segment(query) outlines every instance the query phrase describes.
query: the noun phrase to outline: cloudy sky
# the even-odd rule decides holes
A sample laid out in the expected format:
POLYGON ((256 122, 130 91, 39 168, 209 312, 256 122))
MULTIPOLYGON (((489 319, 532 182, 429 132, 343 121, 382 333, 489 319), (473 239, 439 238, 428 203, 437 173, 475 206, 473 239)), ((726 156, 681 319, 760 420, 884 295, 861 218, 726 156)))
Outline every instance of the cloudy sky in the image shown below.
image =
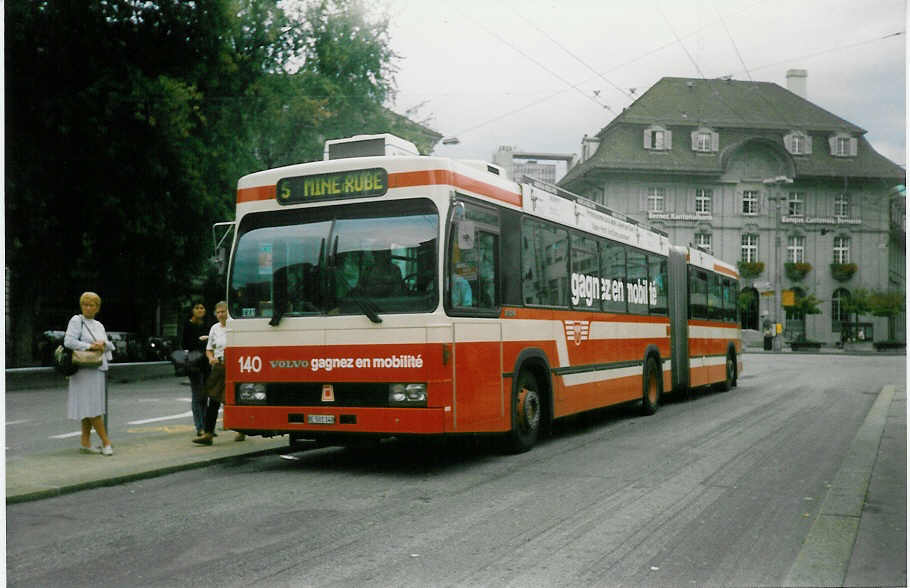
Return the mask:
POLYGON ((413 116, 446 136, 460 139, 458 146, 438 145, 435 154, 489 160, 499 145, 512 145, 527 151, 578 153, 582 136, 594 134, 663 76, 714 78, 731 74, 734 79, 773 82, 785 87, 787 69, 807 69, 809 101, 867 130, 867 138, 880 153, 903 165, 906 160, 906 8, 904 0, 634 0, 386 0, 393 48, 399 56, 395 110, 402 112, 420 106, 413 116))

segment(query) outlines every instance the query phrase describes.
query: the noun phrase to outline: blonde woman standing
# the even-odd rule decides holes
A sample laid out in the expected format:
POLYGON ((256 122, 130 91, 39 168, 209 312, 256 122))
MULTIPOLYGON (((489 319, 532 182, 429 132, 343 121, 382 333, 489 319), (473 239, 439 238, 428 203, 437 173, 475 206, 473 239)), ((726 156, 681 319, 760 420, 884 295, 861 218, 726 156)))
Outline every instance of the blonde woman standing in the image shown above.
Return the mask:
POLYGON ((98 350, 103 352, 101 365, 97 367, 80 368, 76 373, 69 377, 68 387, 67 414, 68 418, 81 421, 81 453, 113 455, 113 450, 104 423, 106 383, 108 364, 112 359, 113 344, 108 339, 103 324, 94 318, 101 306, 101 298, 95 292, 84 292, 79 299, 81 314, 73 316, 69 321, 64 339, 64 346, 73 350, 98 350), (103 443, 101 448, 92 448, 91 443, 91 431, 93 427, 103 443))

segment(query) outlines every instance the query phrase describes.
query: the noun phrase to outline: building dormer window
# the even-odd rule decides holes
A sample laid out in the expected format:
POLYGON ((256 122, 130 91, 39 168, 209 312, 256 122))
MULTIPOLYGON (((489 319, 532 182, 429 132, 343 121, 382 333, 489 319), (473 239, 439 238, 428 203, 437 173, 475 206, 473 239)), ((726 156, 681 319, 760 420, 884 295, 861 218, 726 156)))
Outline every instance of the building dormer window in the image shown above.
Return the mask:
POLYGON ((709 129, 701 128, 691 133, 692 150, 698 152, 716 152, 719 147, 719 134, 709 129))
POLYGON ((810 136, 803 132, 799 131, 792 131, 784 136, 784 145, 786 150, 793 155, 807 155, 812 153, 812 141, 810 136))
POLYGON ((838 134, 829 137, 829 143, 831 154, 836 157, 851 157, 857 155, 857 147, 858 139, 846 134, 838 134))
POLYGON ((659 151, 666 150, 670 150, 672 146, 672 132, 660 126, 652 126, 644 130, 644 148, 650 150, 655 150, 659 151))

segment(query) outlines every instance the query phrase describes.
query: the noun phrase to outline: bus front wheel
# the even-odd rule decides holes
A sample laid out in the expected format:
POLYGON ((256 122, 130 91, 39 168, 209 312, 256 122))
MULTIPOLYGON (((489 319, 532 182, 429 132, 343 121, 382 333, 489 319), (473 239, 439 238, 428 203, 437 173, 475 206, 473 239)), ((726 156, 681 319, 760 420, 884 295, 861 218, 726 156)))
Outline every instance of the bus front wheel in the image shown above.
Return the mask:
POLYGON ((529 370, 521 370, 512 400, 512 425, 508 440, 508 450, 513 453, 519 453, 527 451, 533 447, 540 435, 542 409, 540 387, 536 377, 529 370))

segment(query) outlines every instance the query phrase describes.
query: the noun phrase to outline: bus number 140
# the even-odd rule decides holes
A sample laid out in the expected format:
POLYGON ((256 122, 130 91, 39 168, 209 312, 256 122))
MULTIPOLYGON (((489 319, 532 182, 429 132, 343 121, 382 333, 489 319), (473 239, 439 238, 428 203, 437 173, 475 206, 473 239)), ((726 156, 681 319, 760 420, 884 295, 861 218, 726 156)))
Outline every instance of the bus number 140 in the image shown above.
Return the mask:
POLYGON ((260 372, 262 368, 262 362, 260 356, 239 356, 238 361, 241 373, 250 372, 260 372))

